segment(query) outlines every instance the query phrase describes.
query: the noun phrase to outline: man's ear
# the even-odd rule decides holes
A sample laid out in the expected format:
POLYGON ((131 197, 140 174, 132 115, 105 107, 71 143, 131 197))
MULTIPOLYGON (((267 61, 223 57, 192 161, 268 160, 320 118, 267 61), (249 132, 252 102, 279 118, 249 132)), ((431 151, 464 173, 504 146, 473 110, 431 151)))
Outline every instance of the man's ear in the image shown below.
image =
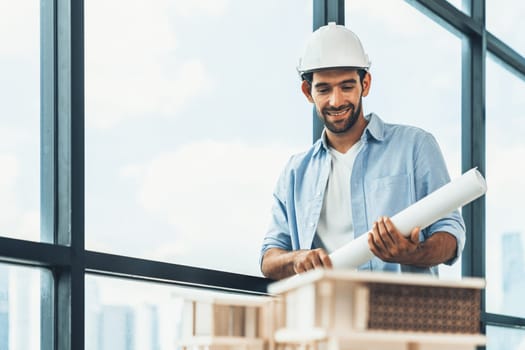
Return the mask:
POLYGON ((301 85, 301 89, 303 93, 306 97, 310 103, 314 103, 311 93, 311 83, 306 80, 303 80, 301 85))
POLYGON ((363 87, 363 91, 362 96, 367 96, 370 90, 371 84, 371 79, 372 81, 371 75, 368 71, 364 76, 362 85, 363 87))

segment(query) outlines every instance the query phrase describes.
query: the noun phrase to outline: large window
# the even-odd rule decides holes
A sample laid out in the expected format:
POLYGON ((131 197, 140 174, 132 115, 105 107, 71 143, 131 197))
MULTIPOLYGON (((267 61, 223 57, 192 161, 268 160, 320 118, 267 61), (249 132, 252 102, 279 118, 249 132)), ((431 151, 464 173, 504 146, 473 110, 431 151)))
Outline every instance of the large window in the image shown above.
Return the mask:
POLYGON ((304 0, 251 2, 241 1, 161 1, 154 4, 114 0, 86 2, 86 248, 91 249, 255 275, 259 275, 258 256, 269 218, 272 191, 280 171, 291 154, 307 147, 311 140, 311 107, 300 91, 300 81, 295 69, 304 39, 311 31, 312 2, 304 0))
POLYGON ((264 294, 269 280, 259 277, 258 254, 269 219, 272 190, 280 170, 290 155, 309 146, 319 124, 312 122, 312 109, 301 94, 295 68, 302 46, 311 29, 335 20, 358 32, 372 60, 372 92, 365 100, 365 112, 375 112, 390 122, 416 125, 434 134, 443 150, 452 178, 477 165, 489 182, 487 196, 462 209, 467 225, 467 243, 461 264, 440 271, 446 277, 475 276, 487 279, 480 329, 488 334, 488 350, 523 348, 523 329, 525 325, 524 293, 525 237, 519 198, 524 195, 520 158, 525 152, 522 140, 525 63, 522 31, 524 6, 521 1, 397 0, 351 1, 329 0, 249 1, 235 0, 169 1, 0 1, 0 349, 78 350, 84 348, 174 348, 172 326, 178 323, 182 287, 264 294))
POLYGON ((525 167, 520 160, 525 153, 525 141, 522 136, 525 132, 525 117, 522 112, 525 108, 525 82, 508 71, 493 59, 490 55, 487 64, 487 180, 490 185, 490 190, 487 194, 487 242, 486 247, 487 311, 521 317, 525 317, 525 301, 522 297, 525 290, 525 224, 522 219, 525 206, 519 199, 525 195, 524 183, 520 174, 525 171, 525 167))
POLYGON ((39 227, 39 193, 40 165, 39 156, 40 150, 39 107, 40 94, 39 71, 39 5, 37 1, 18 1, 0 0, 0 196, 0 235, 31 240, 40 240, 39 227))

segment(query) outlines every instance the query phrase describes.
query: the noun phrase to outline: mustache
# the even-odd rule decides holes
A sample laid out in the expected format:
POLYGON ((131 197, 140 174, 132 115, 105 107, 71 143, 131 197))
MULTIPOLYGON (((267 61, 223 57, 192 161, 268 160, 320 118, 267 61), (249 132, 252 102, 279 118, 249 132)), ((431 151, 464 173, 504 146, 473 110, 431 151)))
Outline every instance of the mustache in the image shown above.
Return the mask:
POLYGON ((337 107, 329 107, 324 109, 325 112, 337 112, 350 108, 353 110, 355 109, 355 106, 351 103, 337 107))

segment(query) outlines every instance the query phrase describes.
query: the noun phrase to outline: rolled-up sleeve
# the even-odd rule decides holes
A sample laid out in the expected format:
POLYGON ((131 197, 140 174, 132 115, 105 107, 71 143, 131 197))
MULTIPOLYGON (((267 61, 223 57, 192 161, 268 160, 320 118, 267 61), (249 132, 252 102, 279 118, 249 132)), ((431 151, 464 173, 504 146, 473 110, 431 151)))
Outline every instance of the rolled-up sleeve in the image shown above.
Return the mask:
MULTIPOLYGON (((416 181, 416 194, 418 200, 450 182, 450 177, 447 170, 445 162, 438 144, 435 139, 431 134, 426 133, 424 138, 420 141, 416 158, 416 167, 415 171, 416 181)), ((454 211, 432 224, 423 231, 423 235, 425 239, 438 232, 446 232, 451 234, 456 238, 457 244, 457 248, 455 257, 444 263, 450 265, 454 264, 460 257, 465 244, 465 223, 458 209, 454 211)))
POLYGON ((429 228, 429 236, 437 232, 447 232, 451 234, 456 238, 457 246, 456 255, 451 259, 445 262, 445 264, 450 265, 454 264, 460 257, 464 247, 465 243, 465 227, 461 216, 457 210, 448 216, 440 220, 433 224, 429 228))
POLYGON ((262 267, 262 260, 267 250, 271 248, 277 248, 285 250, 292 250, 291 237, 289 227, 289 222, 287 204, 288 189, 290 178, 288 167, 287 165, 281 174, 274 190, 270 224, 264 238, 260 255, 259 264, 262 267))

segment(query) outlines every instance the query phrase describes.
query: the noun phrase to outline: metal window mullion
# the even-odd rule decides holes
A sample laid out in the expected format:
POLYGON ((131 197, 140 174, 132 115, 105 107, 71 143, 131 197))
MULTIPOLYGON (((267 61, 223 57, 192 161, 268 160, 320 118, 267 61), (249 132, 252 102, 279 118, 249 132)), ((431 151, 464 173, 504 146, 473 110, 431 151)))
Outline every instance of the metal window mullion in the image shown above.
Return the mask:
MULTIPOLYGON (((56 38, 56 2, 42 0, 40 6, 40 131, 40 229, 42 242, 54 243, 55 239, 57 179, 56 174, 56 144, 57 139, 56 126, 56 38)), ((56 318, 55 288, 54 282, 47 273, 41 273, 40 284, 41 299, 40 308, 40 350, 55 350, 56 318)), ((38 246, 34 251, 42 252, 38 246)), ((24 252, 29 251, 24 245, 24 252)))
POLYGON ((255 276, 245 275, 230 272, 210 270, 209 269, 192 266, 187 266, 118 255, 98 252, 85 251, 85 267, 87 272, 96 274, 154 281, 157 282, 190 286, 196 286, 211 289, 233 290, 241 292, 257 294, 266 294, 268 285, 271 280, 255 276))
POLYGON ((502 62, 506 67, 523 80, 525 81, 525 58, 498 38, 493 35, 489 32, 487 32, 487 50, 494 55, 494 57, 502 62))
POLYGON ((54 270, 55 286, 57 334, 56 350, 84 349, 84 286, 85 282, 84 269, 84 73, 83 0, 57 0, 56 22, 57 26, 57 109, 58 113, 57 122, 58 137, 57 154, 57 199, 58 203, 57 218, 57 235, 55 243, 70 246, 70 266, 58 267, 54 270))
MULTIPOLYGON (((464 171, 477 166, 481 173, 485 175, 485 71, 486 49, 486 35, 467 35, 463 40, 462 65, 462 170, 464 171)), ((484 225, 485 219, 485 202, 483 197, 464 207, 463 212, 467 226, 467 249, 463 266, 463 274, 467 276, 485 277, 485 272, 483 255, 485 254, 484 247, 485 229, 484 225)), ((473 14, 479 6, 484 6, 484 0, 474 0, 472 6, 473 14)))
MULTIPOLYGON (((467 35, 476 34, 481 35, 483 30, 483 24, 457 8, 449 2, 445 0, 404 0, 408 3, 417 8, 441 25, 455 34, 463 34, 467 35)), ((471 14, 470 7, 468 4, 466 12, 471 14)))
POLYGON ((41 22, 40 29, 40 70, 41 74, 40 85, 40 170, 41 174, 40 179, 40 203, 41 221, 40 225, 41 233, 41 241, 50 243, 54 242, 55 227, 56 181, 56 159, 55 155, 56 149, 56 58, 55 52, 56 46, 55 5, 55 1, 42 1, 40 11, 41 22))
POLYGON ((328 24, 328 22, 335 22, 338 24, 344 25, 345 16, 344 9, 344 0, 313 0, 314 11, 313 12, 313 31, 324 25, 328 24))
MULTIPOLYGON (((463 37, 462 64, 462 170, 465 171, 476 166, 480 172, 485 175, 485 149, 486 145, 485 128, 485 82, 486 72, 485 68, 486 54, 485 7, 485 0, 471 0, 467 6, 473 20, 480 24, 482 29, 481 33, 471 33, 463 37)), ((485 277, 485 196, 463 207, 462 212, 466 226, 466 241, 462 263, 462 270, 463 276, 485 277)), ((481 312, 485 313, 486 301, 485 291, 483 291, 481 301, 481 312)), ((486 323, 482 321, 480 325, 480 331, 486 334, 486 323)))
POLYGON ((498 327, 513 328, 521 330, 525 330, 525 318, 523 317, 511 316, 499 314, 488 313, 484 313, 482 316, 482 320, 488 325, 498 327))
MULTIPOLYGON (((313 0, 313 29, 314 31, 320 27, 325 25, 329 22, 335 22, 338 24, 344 25, 345 15, 344 0, 313 0)), ((312 114, 312 126, 313 124, 312 142, 315 143, 320 138, 324 125, 319 119, 314 106, 312 114)))

